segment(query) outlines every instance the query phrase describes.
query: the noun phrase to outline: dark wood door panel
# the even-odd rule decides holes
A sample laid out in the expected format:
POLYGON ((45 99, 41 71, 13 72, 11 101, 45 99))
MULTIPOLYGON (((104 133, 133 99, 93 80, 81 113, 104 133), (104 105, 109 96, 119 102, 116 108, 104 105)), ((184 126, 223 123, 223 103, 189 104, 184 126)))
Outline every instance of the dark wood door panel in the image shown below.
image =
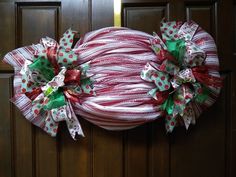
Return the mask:
POLYGON ((34 135, 34 128, 23 116, 19 110, 14 107, 15 108, 14 115, 14 119, 12 120, 12 124, 14 124, 14 129, 12 130, 13 134, 12 140, 13 142, 13 146, 11 147, 13 150, 12 154, 14 157, 14 169, 13 170, 16 176, 21 176, 30 177, 34 174, 35 170, 35 164, 34 135))
MULTIPOLYGON (((225 161, 227 154, 225 153, 226 149, 226 120, 228 119, 228 115, 227 110, 225 106, 227 103, 226 101, 230 99, 226 93, 229 88, 225 88, 222 92, 215 105, 214 105, 201 116, 197 122, 197 125, 188 131, 176 129, 178 130, 172 135, 171 148, 171 176, 175 177, 184 176, 213 176, 215 177, 226 176, 226 167, 221 165, 225 161)), ((211 34, 215 39, 217 43, 218 36, 217 29, 218 29, 217 22, 218 18, 217 13, 217 2, 187 2, 185 5, 186 20, 193 20, 198 23, 201 27, 211 34)), ((223 63, 225 61, 219 60, 223 63)), ((224 85, 228 85, 228 83, 224 85)))
POLYGON ((51 138, 50 136, 46 136, 45 132, 44 132, 40 129, 34 127, 34 133, 32 137, 33 139, 32 146, 33 144, 33 163, 34 171, 33 169, 34 174, 38 177, 54 177, 58 176, 58 147, 58 143, 56 138, 51 138))
MULTIPOLYGON (((13 50, 15 47, 15 20, 14 16, 15 16, 14 10, 15 12, 14 6, 14 2, 0 2, 0 14, 1 20, 0 33, 1 43, 0 52, 0 56, 2 59, 4 55, 9 51, 13 50)), ((0 70, 3 71, 8 71, 13 69, 8 65, 4 64, 1 61, 0 64, 0 70)))
POLYGON ((216 41, 217 41, 217 14, 218 16, 217 7, 217 2, 209 2, 205 3, 201 3, 203 4, 198 3, 198 4, 191 3, 187 3, 185 6, 186 18, 186 20, 193 20, 197 22, 201 27, 213 36, 216 41))
POLYGON ((107 130, 104 130, 98 127, 94 127, 92 136, 93 140, 93 175, 96 176, 96 175, 101 176, 107 177, 111 176, 118 177, 123 177, 123 171, 125 167, 124 164, 125 162, 123 156, 124 151, 123 140, 123 136, 122 132, 119 132, 115 131, 111 132, 107 130))
POLYGON ((159 27, 160 21, 164 18, 169 19, 169 8, 168 3, 165 3, 165 4, 157 6, 154 4, 147 4, 143 5, 137 4, 124 4, 123 7, 123 26, 124 26, 146 32, 152 34, 152 32, 160 32, 159 27))
MULTIPOLYGON (((170 176, 176 177, 181 176, 212 176, 216 177, 227 176, 229 171, 227 171, 229 160, 228 162, 229 154, 225 152, 232 142, 228 141, 231 131, 229 122, 231 118, 230 111, 232 110, 229 102, 233 101, 231 96, 232 90, 230 75, 227 75, 227 78, 225 82, 225 88, 222 92, 216 104, 203 114, 200 118, 195 127, 191 127, 189 131, 179 128, 171 135, 169 161, 170 168, 169 169, 170 176)), ((151 33, 153 30, 157 31, 161 19, 160 16, 164 17, 163 12, 152 9, 163 9, 163 4, 166 3, 168 8, 168 13, 166 16, 170 18, 170 20, 194 20, 215 38, 218 46, 220 62, 222 66, 221 69, 224 70, 229 67, 227 63, 231 60, 232 51, 230 47, 226 49, 222 49, 230 45, 230 37, 233 33, 228 33, 224 36, 222 35, 223 27, 218 25, 225 22, 219 18, 219 14, 226 14, 228 5, 220 3, 216 1, 169 1, 168 3, 162 1, 151 1, 150 3, 136 0, 125 0, 123 6, 123 23, 125 26, 151 33), (156 22, 152 21, 156 26, 150 26, 149 23, 153 18, 148 19, 146 15, 158 18, 156 22), (158 12, 159 12, 159 19, 157 16, 158 12), (153 10, 146 10, 149 8, 153 10)))
POLYGON ((218 101, 207 111, 198 119, 196 125, 191 127, 188 131, 178 128, 175 133, 171 135, 171 176, 176 177, 187 177, 191 174, 191 177, 204 176, 208 176, 219 177, 226 176, 226 168, 225 164, 227 157, 226 149, 227 143, 226 132, 228 113, 229 109, 227 108, 226 104, 230 97, 227 93, 228 90, 225 87, 222 91, 218 101))
POLYGON ((81 125, 82 125, 85 136, 85 138, 80 137, 77 141, 75 141, 71 138, 69 133, 68 132, 65 124, 61 125, 60 128, 60 134, 57 139, 58 151, 58 171, 61 177, 71 177, 78 176, 91 177, 93 173, 93 158, 92 154, 93 150, 92 126, 87 122, 82 120, 80 120, 81 125))
POLYGON ((232 152, 229 157, 230 159, 230 164, 229 162, 230 167, 230 171, 229 174, 230 172, 230 177, 234 177, 236 174, 236 167, 235 169, 236 163, 236 149, 235 151, 236 147, 236 130, 233 130, 232 135, 232 142, 231 149, 230 149, 232 152))
MULTIPOLYGON (((235 176, 235 155, 236 121, 233 110, 235 106, 235 56, 236 50, 233 57, 232 33, 236 28, 235 23, 233 28, 232 22, 233 10, 231 6, 231 1, 219 1, 203 0, 199 1, 183 0, 147 0, 122 0, 122 22, 125 26, 150 33, 154 31, 159 32, 159 24, 163 17, 172 20, 187 20, 191 19, 197 22, 215 38, 217 42, 222 71, 227 70, 225 86, 216 104, 201 116, 195 127, 191 127, 189 131, 185 131, 183 127, 179 128, 171 135, 166 135, 163 121, 159 120, 128 131, 113 132, 102 129, 91 124, 79 117, 86 138, 80 138, 76 141, 72 140, 64 123, 60 127, 58 138, 52 138, 38 128, 31 125, 9 101, 12 94, 12 68, 5 64, 0 63, 0 106, 1 114, 0 119, 1 123, 0 128, 0 176, 7 177, 54 177, 58 176, 65 177, 73 177, 77 176, 88 177, 129 177, 138 176, 167 177, 192 176, 231 177, 235 176)), ((81 36, 89 31, 103 27, 113 25, 113 0, 80 0, 76 1, 70 0, 38 1, 22 0, 18 1, 10 0, 0 1, 0 36, 3 42, 0 43, 0 53, 2 58, 9 51, 17 47, 37 43, 40 38, 46 36, 58 39, 66 29, 71 28, 80 32, 81 36)))
POLYGON ((12 94, 12 81, 13 79, 12 74, 1 74, 0 77, 0 105, 0 120, 1 124, 0 131, 0 158, 2 162, 0 164, 0 176, 9 177, 10 177, 14 174, 12 173, 13 167, 13 153, 12 155, 13 147, 12 134, 13 130, 13 126, 12 122, 13 116, 13 107, 9 100, 11 98, 12 94))
MULTIPOLYGON (((229 132, 230 136, 231 134, 229 141, 230 142, 229 155, 230 162, 229 164, 230 168, 229 169, 230 177, 232 177, 236 176, 236 167, 235 169, 236 163, 236 110, 235 112, 236 104, 236 77, 235 79, 236 72, 234 68, 233 72, 231 72, 231 88, 230 95, 232 96, 231 105, 232 111, 230 112, 232 120, 228 123, 232 124, 232 132, 229 132)), ((235 68, 236 65, 236 0, 234 0, 233 3, 233 39, 234 39, 232 43, 233 43, 233 51, 232 64, 235 68)))
POLYGON ((17 24, 16 31, 17 41, 16 39, 16 44, 18 47, 22 46, 31 45, 32 43, 36 43, 43 37, 41 36, 46 36, 50 37, 54 39, 58 39, 59 31, 59 24, 60 2, 54 3, 48 2, 40 3, 30 2, 32 3, 26 2, 17 2, 15 5, 17 9, 16 12, 16 20, 17 24))

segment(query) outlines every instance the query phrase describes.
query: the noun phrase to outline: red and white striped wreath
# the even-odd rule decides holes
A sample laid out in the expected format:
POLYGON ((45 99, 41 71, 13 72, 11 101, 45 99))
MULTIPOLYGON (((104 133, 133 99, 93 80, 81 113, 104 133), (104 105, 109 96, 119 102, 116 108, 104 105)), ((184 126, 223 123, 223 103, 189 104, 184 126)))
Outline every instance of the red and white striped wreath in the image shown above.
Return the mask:
POLYGON ((35 125, 41 128, 52 136, 57 136, 59 121, 66 121, 71 136, 75 139, 77 134, 84 135, 77 116, 80 116, 94 124, 109 130, 123 130, 132 128, 147 122, 153 121, 161 117, 165 118, 167 131, 171 132, 176 125, 183 123, 187 129, 190 124, 195 124, 196 119, 204 109, 212 105, 219 94, 222 82, 219 72, 219 63, 215 43, 212 37, 198 25, 192 22, 161 22, 161 37, 154 33, 153 36, 143 32, 126 28, 108 27, 87 33, 72 47, 74 37, 76 33, 70 29, 64 34, 59 43, 50 38, 42 38, 38 44, 15 49, 4 57, 4 61, 15 68, 13 103, 18 107, 26 118, 35 125))

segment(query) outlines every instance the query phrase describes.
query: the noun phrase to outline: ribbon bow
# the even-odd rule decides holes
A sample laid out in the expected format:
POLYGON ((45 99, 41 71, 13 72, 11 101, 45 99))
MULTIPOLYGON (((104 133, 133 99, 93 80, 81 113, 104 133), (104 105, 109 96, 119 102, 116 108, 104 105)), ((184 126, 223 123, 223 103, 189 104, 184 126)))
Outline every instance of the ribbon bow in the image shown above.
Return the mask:
POLYGON ((179 22, 162 22, 161 25, 162 40, 154 32, 154 38, 150 40, 151 46, 156 55, 159 60, 159 63, 147 63, 144 69, 141 73, 141 78, 144 80, 155 83, 156 88, 148 92, 155 100, 156 98, 158 104, 162 104, 162 108, 166 113, 166 128, 168 132, 171 132, 176 125, 178 117, 182 117, 187 130, 191 122, 195 123, 195 116, 191 101, 195 101, 200 103, 204 103, 208 97, 211 87, 221 87, 222 83, 221 78, 209 74, 210 68, 204 65, 204 61, 206 57, 205 53, 198 45, 191 41, 192 38, 199 26, 193 22, 185 23, 183 25, 179 22))
POLYGON ((20 72, 22 81, 21 86, 21 94, 25 94, 31 101, 32 111, 33 114, 30 121, 43 129, 52 136, 56 136, 58 129, 58 123, 65 120, 70 133, 73 139, 75 139, 76 134, 84 136, 79 122, 72 108, 71 102, 79 102, 79 99, 82 94, 94 94, 92 87, 92 82, 86 74, 89 64, 78 66, 78 57, 72 49, 73 39, 76 33, 69 28, 60 40, 59 44, 54 40, 50 38, 44 38, 39 42, 43 45, 43 50, 37 51, 32 60, 33 61, 26 60, 20 72))

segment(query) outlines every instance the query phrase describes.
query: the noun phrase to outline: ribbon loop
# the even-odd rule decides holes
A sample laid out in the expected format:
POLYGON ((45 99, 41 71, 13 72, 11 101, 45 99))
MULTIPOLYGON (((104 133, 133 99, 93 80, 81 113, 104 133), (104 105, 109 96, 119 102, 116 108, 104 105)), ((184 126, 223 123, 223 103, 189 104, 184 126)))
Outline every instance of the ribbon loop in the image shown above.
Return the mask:
POLYGON ((181 39, 177 39, 179 40, 171 41, 173 40, 168 40, 166 41, 167 49, 172 55, 173 57, 177 59, 178 63, 182 63, 183 61, 183 57, 185 53, 186 49, 185 45, 185 41, 181 39))
POLYGON ((73 30, 69 29, 63 34, 63 36, 60 40, 59 42, 60 46, 61 46, 66 49, 69 50, 72 48, 74 37, 75 37, 77 33, 76 31, 71 31, 73 30))
POLYGON ((190 82, 188 83, 192 83, 196 82, 196 80, 193 74, 191 69, 187 68, 187 69, 182 70, 176 74, 172 80, 171 81, 172 87, 175 89, 181 86, 182 84, 186 83, 190 82))
POLYGON ((67 104, 61 107, 54 109, 51 110, 52 116, 52 117, 55 122, 66 121, 67 126, 70 133, 73 139, 75 139, 76 134, 84 136, 82 129, 78 120, 75 114, 74 113, 71 105, 70 102, 67 102, 67 104))
POLYGON ((161 33, 163 42, 166 42, 168 40, 174 40, 179 39, 178 33, 180 26, 181 28, 182 22, 175 22, 177 21, 169 22, 165 22, 163 20, 160 24, 161 33))
POLYGON ((145 67, 145 71, 144 69, 141 73, 141 77, 142 79, 150 82, 154 82, 157 87, 159 91, 164 91, 169 89, 170 87, 169 77, 168 74, 167 74, 163 72, 159 71, 153 67, 150 63, 147 63, 145 67))
POLYGON ((188 21, 190 22, 186 22, 182 25, 181 26, 178 32, 178 38, 183 39, 186 41, 188 41, 192 40, 193 37, 197 30, 199 26, 199 25, 192 21, 188 21))
POLYGON ((199 26, 195 23, 191 21, 183 24, 180 22, 161 22, 161 29, 162 39, 158 38, 155 32, 152 40, 150 40, 151 47, 161 63, 155 64, 147 64, 141 74, 141 78, 149 82, 155 82, 156 88, 148 92, 158 103, 162 102, 162 109, 167 113, 166 122, 166 127, 168 132, 171 132, 176 124, 178 116, 182 118, 187 129, 190 123, 195 119, 193 108, 190 104, 192 100, 203 104, 208 97, 209 93, 207 90, 211 87, 221 87, 222 80, 220 78, 209 73, 209 69, 205 66, 203 66, 206 55, 204 51, 195 43, 191 41, 199 26), (169 96, 158 99, 158 96, 162 93, 166 95, 168 91, 169 96), (163 98, 167 99, 163 102, 163 98))
POLYGON ((55 48, 59 45, 58 44, 54 39, 47 37, 45 38, 41 38, 40 42, 43 46, 45 49, 51 48, 55 48))
POLYGON ((85 64, 78 67, 77 54, 76 55, 72 49, 73 39, 76 33, 70 29, 62 37, 59 44, 54 40, 47 37, 40 40, 42 48, 36 52, 31 61, 26 61, 20 72, 22 76, 22 82, 21 86, 22 94, 25 94, 30 100, 31 104, 32 116, 31 120, 35 125, 39 126, 52 136, 56 136, 58 128, 58 123, 61 121, 66 121, 71 136, 75 139, 76 134, 83 136, 83 132, 72 108, 70 101, 75 101, 79 102, 80 97, 83 93, 90 94, 94 94, 92 86, 92 82, 87 75, 87 69, 89 68, 89 64, 85 64), (38 124, 36 120, 40 122, 38 124))

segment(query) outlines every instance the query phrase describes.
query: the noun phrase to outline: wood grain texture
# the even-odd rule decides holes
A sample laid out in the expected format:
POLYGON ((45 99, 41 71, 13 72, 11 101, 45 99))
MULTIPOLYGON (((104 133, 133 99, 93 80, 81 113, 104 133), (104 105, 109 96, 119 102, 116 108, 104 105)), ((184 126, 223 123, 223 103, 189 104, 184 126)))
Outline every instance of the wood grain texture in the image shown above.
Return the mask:
MULTIPOLYGON (((58 38, 58 23, 59 9, 58 4, 52 3, 33 3, 31 2, 27 3, 23 2, 21 3, 17 3, 17 35, 18 37, 17 42, 17 46, 22 46, 29 45, 33 43, 38 43, 41 37, 47 36, 56 39, 58 38)), ((25 160, 29 163, 31 159, 32 172, 27 175, 33 174, 38 177, 45 176, 57 177, 57 154, 56 141, 52 139, 46 134, 40 130, 33 127, 34 131, 32 132, 31 125, 22 121, 17 121, 22 125, 21 129, 17 129, 20 131, 24 127, 28 130, 27 137, 25 141, 18 143, 24 143, 28 144, 28 152, 29 154, 25 160)), ((16 133, 19 134, 19 132, 16 133)), ((18 169, 21 170, 21 168, 18 169)))
POLYGON ((235 169, 236 163, 236 149, 235 151, 236 147, 236 130, 235 130, 233 131, 232 132, 232 139, 231 152, 232 150, 230 161, 231 159, 230 164, 231 168, 229 169, 231 170, 230 173, 231 176, 229 177, 235 177, 236 175, 236 167, 235 169))
MULTIPOLYGON (((169 143, 168 136, 166 136, 162 121, 157 121, 157 122, 129 131, 125 135, 125 146, 124 162, 125 166, 124 176, 130 177, 135 176, 152 176, 169 177, 169 163, 170 158, 169 153, 169 143)), ((122 21, 123 25, 130 28, 139 30, 147 32, 151 34, 154 31, 158 33, 160 32, 159 27, 160 22, 164 17, 169 20, 169 4, 165 2, 158 2, 142 3, 138 1, 130 1, 125 1, 122 11, 123 17, 122 21)))
POLYGON ((219 0, 217 4, 218 10, 217 24, 218 32, 218 37, 217 44, 219 59, 220 57, 221 70, 230 70, 235 72, 236 68, 235 69, 236 64, 236 60, 232 57, 233 51, 233 33, 234 35, 233 21, 235 13, 233 15, 234 10, 233 9, 233 3, 231 0, 226 2, 220 1, 219 0))
POLYGON ((125 167, 124 176, 127 177, 134 177, 138 176, 141 177, 145 177, 149 175, 148 166, 149 161, 148 156, 148 147, 149 149, 148 142, 148 138, 147 125, 143 125, 143 126, 130 130, 127 131, 125 137, 125 157, 124 162, 123 162, 125 167))
POLYGON ((22 115, 18 109, 14 107, 15 108, 14 115, 14 137, 13 141, 14 139, 15 165, 15 176, 18 177, 24 176, 25 177, 30 177, 34 175, 35 173, 35 156, 34 135, 34 128, 22 115))
POLYGON ((58 39, 58 27, 59 9, 60 3, 51 3, 47 2, 49 3, 17 3, 17 32, 16 30, 17 36, 17 46, 24 46, 33 44, 38 43, 41 38, 46 36, 50 37, 54 39, 58 39))
MULTIPOLYGON (((193 177, 201 176, 204 173, 205 176, 209 176, 220 177, 225 176, 225 166, 221 164, 225 161, 225 124, 224 120, 220 120, 221 112, 211 111, 200 117, 205 120, 198 121, 197 125, 194 129, 190 129, 188 134, 185 130, 178 130, 172 135, 173 141, 171 145, 171 166, 170 168, 171 172, 171 176, 176 177, 187 177, 190 175, 193 177)), ((218 111, 223 111, 220 106, 218 111)))
MULTIPOLYGON (((236 0, 234 2, 234 14, 233 12, 234 16, 233 31, 233 38, 234 36, 233 47, 234 45, 233 55, 232 59, 234 63, 233 64, 235 67, 236 65, 236 4, 236 0)), ((232 107, 235 108, 236 108, 236 98, 235 100, 236 94, 236 78, 234 77, 232 77, 232 91, 231 89, 232 95, 232 107)), ((236 130, 236 113, 234 110, 232 113, 232 129, 235 130, 236 130)), ((236 72, 235 69, 232 73, 232 76, 235 76, 236 72)))
POLYGON ((124 4, 123 7, 123 18, 124 20, 122 22, 123 26, 142 31, 152 34, 154 32, 160 32, 159 28, 160 24, 160 22, 164 17, 169 20, 169 8, 168 4, 164 4, 158 6, 154 4, 147 4, 143 5, 137 4, 124 4))
POLYGON ((64 123, 60 128, 60 135, 57 140, 58 141, 59 141, 58 145, 59 147, 58 151, 59 155, 58 164, 59 176, 62 177, 72 177, 79 176, 88 177, 92 177, 93 165, 93 143, 92 130, 91 126, 88 122, 81 120, 80 120, 82 128, 84 132, 85 138, 81 137, 76 141, 73 140, 70 136, 67 129, 66 125, 64 123))
MULTIPOLYGON (((0 15, 1 19, 0 32, 0 36, 1 40, 0 45, 0 60, 3 58, 6 53, 14 49, 15 47, 15 25, 14 10, 15 12, 14 3, 12 2, 0 2, 0 15)), ((1 62, 0 63, 0 70, 3 71, 12 71, 12 68, 8 65, 1 62)))
POLYGON ((227 88, 223 89, 219 98, 220 101, 216 102, 210 109, 201 115, 194 127, 190 127, 190 129, 188 132, 183 129, 179 128, 171 135, 171 172, 171 176, 176 177, 182 176, 183 177, 191 175, 193 177, 202 176, 204 172, 204 176, 212 176, 217 177, 226 176, 226 164, 222 165, 223 162, 226 163, 227 155, 226 151, 227 147, 226 132, 228 118, 229 120, 228 113, 229 109, 227 108, 226 104, 230 97, 227 93, 227 88))
MULTIPOLYGON (((235 100, 236 94, 236 82, 235 73, 236 75, 235 67, 236 65, 234 64, 236 63, 232 63, 234 66, 234 70, 235 71, 231 72, 231 98, 232 96, 231 102, 232 100, 231 107, 231 117, 232 119, 230 123, 232 123, 231 133, 230 140, 231 144, 229 144, 230 148, 228 149, 230 150, 229 157, 230 160, 228 164, 230 166, 229 171, 230 177, 232 177, 236 176, 236 167, 235 169, 236 163, 236 110, 236 98, 235 100)), ((233 51, 233 55, 232 60, 235 62, 236 58, 236 0, 234 0, 233 5, 233 40, 233 47, 234 45, 233 51)))
POLYGON ((92 28, 91 28, 92 30, 99 29, 99 28, 113 26, 114 22, 113 21, 114 17, 113 10, 113 0, 92 0, 91 8, 91 12, 92 28))
POLYGON ((93 160, 94 158, 93 165, 93 177, 98 177, 96 176, 105 177, 123 177, 123 165, 124 161, 123 156, 123 141, 122 132, 111 132, 107 130, 104 130, 98 127, 94 127, 93 130, 93 160))
POLYGON ((233 11, 233 28, 234 34, 233 32, 234 42, 233 40, 234 46, 233 44, 234 48, 234 55, 236 55, 236 33, 235 35, 236 29, 236 1, 234 0, 233 11))
MULTIPOLYGON (((85 134, 85 138, 80 137, 76 142, 69 135, 65 122, 61 124, 57 138, 52 138, 38 128, 32 125, 23 117, 19 111, 8 102, 12 92, 12 74, 6 74, 13 72, 12 68, 5 64, 0 63, 0 122, 0 177, 73 177, 77 176, 88 177, 168 177, 236 177, 235 167, 236 163, 236 138, 235 99, 236 47, 236 14, 234 10, 236 6, 236 0, 233 8, 233 0, 221 1, 203 0, 199 1, 185 0, 122 0, 123 20, 125 26, 151 33, 155 31, 159 32, 159 23, 164 16, 171 20, 185 20, 193 19, 214 36, 217 40, 221 69, 227 75, 224 88, 216 104, 201 116, 195 127, 191 126, 190 130, 186 132, 183 127, 177 128, 172 135, 166 135, 164 127, 164 123, 161 119, 128 131, 114 132, 104 130, 93 125, 79 117, 83 129, 85 134)), ((77 1, 67 0, 40 0, 36 1, 28 0, 1 0, 0 5, 0 36, 3 42, 0 43, 1 59, 5 53, 19 46, 37 43, 40 38, 46 36, 58 39, 66 29, 71 27, 80 32, 81 36, 91 30, 113 25, 113 0, 81 0, 77 1)))
POLYGON ((57 177, 58 175, 58 162, 57 143, 57 139, 51 137, 40 129, 36 129, 35 132, 35 160, 36 170, 35 172, 37 177, 57 177))
POLYGON ((14 173, 13 168, 14 163, 13 144, 12 137, 13 139, 13 122, 12 105, 9 101, 12 95, 12 78, 13 80, 12 74, 4 74, 0 75, 0 103, 1 107, 0 112, 1 113, 0 120, 1 124, 0 133, 0 160, 1 158, 0 165, 0 176, 7 177, 11 177, 14 173))
POLYGON ((170 163, 170 154, 169 137, 165 132, 164 123, 162 120, 158 120, 148 125, 148 134, 149 144, 148 155, 149 161, 148 163, 149 177, 169 177, 170 175, 169 171, 170 163))
POLYGON ((226 112, 226 126, 225 145, 225 169, 225 176, 229 176, 231 177, 231 174, 230 176, 232 166, 231 166, 232 148, 232 111, 233 113, 232 106, 232 94, 231 96, 232 90, 232 79, 235 77, 232 77, 232 72, 228 71, 224 72, 223 71, 222 75, 224 78, 224 86, 225 88, 224 93, 226 101, 225 102, 230 104, 226 104, 225 108, 226 112))
POLYGON ((183 21, 185 20, 185 13, 184 15, 185 7, 185 1, 181 0, 171 0, 170 4, 169 2, 170 14, 170 20, 183 21))
POLYGON ((62 27, 61 34, 69 28, 73 28, 71 29, 76 30, 82 35, 83 35, 91 29, 91 0, 81 0, 77 1, 71 0, 62 0, 61 9, 63 15, 61 17, 61 25, 62 27))
POLYGON ((212 2, 209 4, 204 4, 204 3, 199 5, 199 4, 194 5, 192 4, 191 3, 186 5, 186 19, 195 21, 205 30, 213 36, 216 41, 217 41, 217 22, 216 24, 217 16, 217 4, 216 2, 212 2))

